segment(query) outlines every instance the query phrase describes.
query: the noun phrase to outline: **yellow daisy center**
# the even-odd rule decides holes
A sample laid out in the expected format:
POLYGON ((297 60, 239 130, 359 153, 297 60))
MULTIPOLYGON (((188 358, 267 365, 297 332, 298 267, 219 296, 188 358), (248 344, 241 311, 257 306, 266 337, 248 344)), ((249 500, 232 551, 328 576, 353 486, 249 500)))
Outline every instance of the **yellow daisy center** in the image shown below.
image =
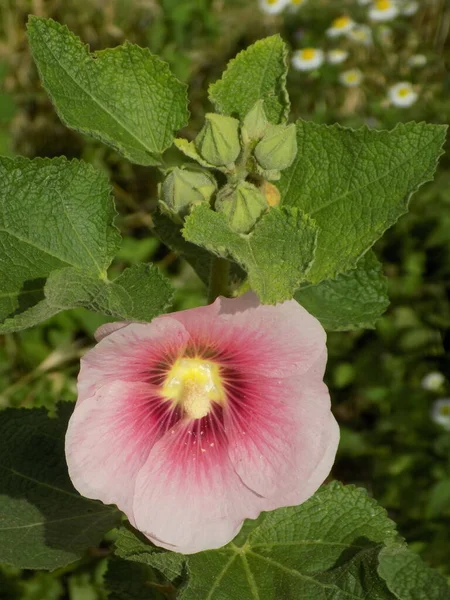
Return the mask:
POLYGON ((223 403, 225 399, 225 394, 218 364, 199 358, 181 358, 176 361, 168 373, 162 388, 162 395, 174 404, 181 406, 186 416, 192 419, 200 419, 209 414, 212 402, 223 403))
POLYGON ((334 20, 332 24, 332 28, 339 29, 345 28, 351 21, 350 17, 348 16, 343 16, 334 20))
POLYGON ((440 414, 444 416, 450 416, 450 405, 445 405, 440 408, 440 414))
POLYGON ((399 89, 397 93, 399 94, 397 95, 401 97, 405 97, 409 95, 410 95, 410 89, 407 87, 403 87, 399 89))
POLYGON ((307 60, 311 60, 315 57, 316 53, 316 50, 313 48, 306 48, 302 50, 301 50, 300 54, 302 59, 307 60))
POLYGON ((350 73, 345 76, 347 82, 352 83, 358 80, 358 74, 354 73, 350 73))
POLYGON ((266 0, 268 5, 274 5, 278 4, 279 0, 266 0))
POLYGON ((384 11, 389 9, 392 7, 392 3, 391 0, 377 0, 375 4, 376 9, 380 11, 384 11))

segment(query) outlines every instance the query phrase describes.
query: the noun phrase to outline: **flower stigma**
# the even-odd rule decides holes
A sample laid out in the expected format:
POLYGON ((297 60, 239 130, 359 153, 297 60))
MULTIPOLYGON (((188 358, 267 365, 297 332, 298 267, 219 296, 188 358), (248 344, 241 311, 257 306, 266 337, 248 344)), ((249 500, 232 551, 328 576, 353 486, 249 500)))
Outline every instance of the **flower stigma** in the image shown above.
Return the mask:
POLYGON ((306 48, 302 50, 301 51, 301 57, 305 60, 310 60, 314 58, 316 54, 316 50, 313 48, 306 48))
POLYGON ((408 96, 411 92, 411 90, 407 87, 403 87, 398 90, 398 94, 400 97, 404 97, 408 96))
POLYGON ((377 2, 375 4, 377 10, 383 11, 387 10, 391 8, 392 4, 391 0, 377 0, 377 2))
POLYGON ((162 395, 166 398, 182 408, 187 417, 193 419, 201 419, 209 413, 213 402, 223 403, 225 399, 225 393, 220 375, 220 368, 216 363, 198 358, 183 358, 177 359, 168 374, 162 388, 162 395))

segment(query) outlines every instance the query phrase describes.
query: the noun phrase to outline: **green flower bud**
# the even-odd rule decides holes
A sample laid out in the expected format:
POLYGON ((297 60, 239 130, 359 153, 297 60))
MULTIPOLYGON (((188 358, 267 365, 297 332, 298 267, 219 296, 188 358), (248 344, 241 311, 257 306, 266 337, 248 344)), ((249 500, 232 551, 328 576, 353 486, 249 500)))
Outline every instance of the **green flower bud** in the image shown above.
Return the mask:
POLYGON ((296 126, 293 124, 287 126, 283 125, 270 125, 261 141, 256 146, 254 153, 259 165, 266 170, 281 170, 290 166, 294 160, 297 152, 296 126))
POLYGON ((239 138, 239 121, 231 117, 210 113, 205 116, 205 124, 195 140, 195 144, 198 151, 204 160, 213 165, 220 166, 232 164, 236 160, 240 153, 241 149, 239 138))
POLYGON ((245 117, 243 122, 242 135, 244 142, 247 143, 252 140, 259 140, 263 137, 266 130, 269 125, 269 123, 264 110, 264 100, 258 100, 253 107, 245 117))
POLYGON ((238 233, 248 233, 253 227, 261 215, 268 207, 266 200, 261 192, 253 185, 247 182, 242 182, 236 186, 228 185, 224 187, 218 195, 215 205, 216 211, 224 213, 231 228, 238 233))
POLYGON ((206 172, 198 171, 190 169, 184 169, 176 167, 166 177, 160 189, 160 205, 162 210, 167 213, 178 222, 182 222, 184 217, 189 213, 192 207, 202 203, 208 203, 218 187, 213 176, 206 172))

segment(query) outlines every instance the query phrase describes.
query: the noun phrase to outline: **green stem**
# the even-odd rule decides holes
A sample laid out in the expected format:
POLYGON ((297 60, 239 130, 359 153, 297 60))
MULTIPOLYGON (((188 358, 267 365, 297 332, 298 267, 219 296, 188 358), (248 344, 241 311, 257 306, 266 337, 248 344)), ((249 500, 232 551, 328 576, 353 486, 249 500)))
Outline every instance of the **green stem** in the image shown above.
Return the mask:
POLYGON ((213 302, 220 295, 227 297, 229 294, 229 288, 228 284, 230 268, 230 263, 225 259, 215 256, 212 258, 209 283, 208 298, 209 303, 213 302))

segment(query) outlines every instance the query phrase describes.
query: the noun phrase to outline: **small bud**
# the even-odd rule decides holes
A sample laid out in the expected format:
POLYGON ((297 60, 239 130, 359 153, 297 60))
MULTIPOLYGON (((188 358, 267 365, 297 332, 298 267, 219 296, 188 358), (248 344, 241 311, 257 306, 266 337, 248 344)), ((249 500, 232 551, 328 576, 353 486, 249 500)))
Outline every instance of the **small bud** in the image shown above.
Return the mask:
POLYGON ((178 222, 182 222, 183 218, 189 213, 191 208, 196 205, 209 202, 217 187, 215 179, 209 174, 205 172, 188 169, 184 169, 176 167, 168 174, 163 183, 160 192, 160 205, 163 211, 167 212, 170 216, 175 218, 178 222))
POLYGON ((260 189, 264 196, 268 205, 271 207, 276 207, 280 204, 281 196, 279 189, 274 185, 267 181, 265 181, 260 189))
POLYGON ((239 121, 231 117, 210 113, 205 116, 205 124, 195 140, 195 144, 198 151, 204 160, 213 165, 220 166, 232 164, 236 160, 240 153, 241 149, 239 138, 239 121))
POLYGON ((296 126, 293 124, 287 126, 283 125, 270 125, 261 141, 257 145, 255 149, 255 157, 262 168, 266 170, 281 170, 290 166, 294 160, 297 153, 296 126))
POLYGON ((251 140, 260 140, 263 136, 269 124, 264 109, 264 100, 258 100, 253 107, 245 117, 243 122, 242 133, 243 139, 247 142, 251 140))
POLYGON ((247 182, 243 182, 235 186, 225 186, 218 196, 215 205, 216 211, 224 213, 231 228, 238 233, 248 233, 261 215, 267 208, 267 203, 262 193, 253 185, 247 182))

